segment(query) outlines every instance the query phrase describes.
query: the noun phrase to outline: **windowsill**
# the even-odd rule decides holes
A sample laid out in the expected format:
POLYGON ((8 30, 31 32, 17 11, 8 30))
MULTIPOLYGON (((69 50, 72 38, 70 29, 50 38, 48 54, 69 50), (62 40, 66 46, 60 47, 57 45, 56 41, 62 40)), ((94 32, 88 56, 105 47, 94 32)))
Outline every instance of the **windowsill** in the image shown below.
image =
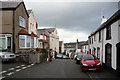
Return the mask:
POLYGON ((112 38, 110 37, 111 38, 106 38, 106 40, 110 40, 112 38))
POLYGON ((31 49, 29 48, 18 48, 21 49, 31 49))

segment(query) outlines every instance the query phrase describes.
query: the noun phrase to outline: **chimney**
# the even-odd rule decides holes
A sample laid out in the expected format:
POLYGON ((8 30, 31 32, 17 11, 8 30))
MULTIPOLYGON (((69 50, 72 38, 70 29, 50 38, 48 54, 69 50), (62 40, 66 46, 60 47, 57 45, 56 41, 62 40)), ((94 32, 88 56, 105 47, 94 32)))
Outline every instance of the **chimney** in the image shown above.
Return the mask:
POLYGON ((101 24, 102 24, 108 20, 103 16, 102 17, 101 24))

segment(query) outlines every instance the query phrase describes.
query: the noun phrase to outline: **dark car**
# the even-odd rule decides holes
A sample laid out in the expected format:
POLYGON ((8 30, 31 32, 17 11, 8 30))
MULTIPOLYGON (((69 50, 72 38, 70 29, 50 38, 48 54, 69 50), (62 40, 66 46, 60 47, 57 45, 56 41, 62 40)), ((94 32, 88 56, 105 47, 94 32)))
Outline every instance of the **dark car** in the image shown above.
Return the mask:
POLYGON ((98 61, 98 57, 97 59, 94 55, 90 54, 83 54, 81 62, 81 67, 82 71, 89 70, 101 70, 101 64, 99 60, 98 61))
POLYGON ((78 53, 76 57, 76 64, 80 64, 81 58, 82 60, 82 55, 86 53, 78 53))
POLYGON ((56 58, 61 59, 63 58, 63 54, 58 54, 57 53, 56 58))

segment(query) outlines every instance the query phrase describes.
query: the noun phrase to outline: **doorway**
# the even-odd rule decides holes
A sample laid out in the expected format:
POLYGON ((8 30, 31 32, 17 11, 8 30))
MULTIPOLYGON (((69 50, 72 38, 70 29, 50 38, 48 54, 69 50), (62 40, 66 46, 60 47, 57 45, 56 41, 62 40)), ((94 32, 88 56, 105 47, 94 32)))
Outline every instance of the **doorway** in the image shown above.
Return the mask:
POLYGON ((117 49, 117 70, 119 74, 120 72, 120 42, 116 45, 117 49))
POLYGON ((112 45, 108 43, 105 45, 105 64, 109 67, 111 67, 111 59, 112 49, 112 45))

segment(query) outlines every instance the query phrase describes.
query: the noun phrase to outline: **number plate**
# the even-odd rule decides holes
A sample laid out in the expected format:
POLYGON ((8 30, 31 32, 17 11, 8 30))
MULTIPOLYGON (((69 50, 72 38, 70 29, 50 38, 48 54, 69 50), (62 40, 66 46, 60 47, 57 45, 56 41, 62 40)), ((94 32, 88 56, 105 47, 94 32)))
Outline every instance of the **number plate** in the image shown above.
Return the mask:
POLYGON ((91 68, 88 70, 96 70, 96 68, 91 68))

